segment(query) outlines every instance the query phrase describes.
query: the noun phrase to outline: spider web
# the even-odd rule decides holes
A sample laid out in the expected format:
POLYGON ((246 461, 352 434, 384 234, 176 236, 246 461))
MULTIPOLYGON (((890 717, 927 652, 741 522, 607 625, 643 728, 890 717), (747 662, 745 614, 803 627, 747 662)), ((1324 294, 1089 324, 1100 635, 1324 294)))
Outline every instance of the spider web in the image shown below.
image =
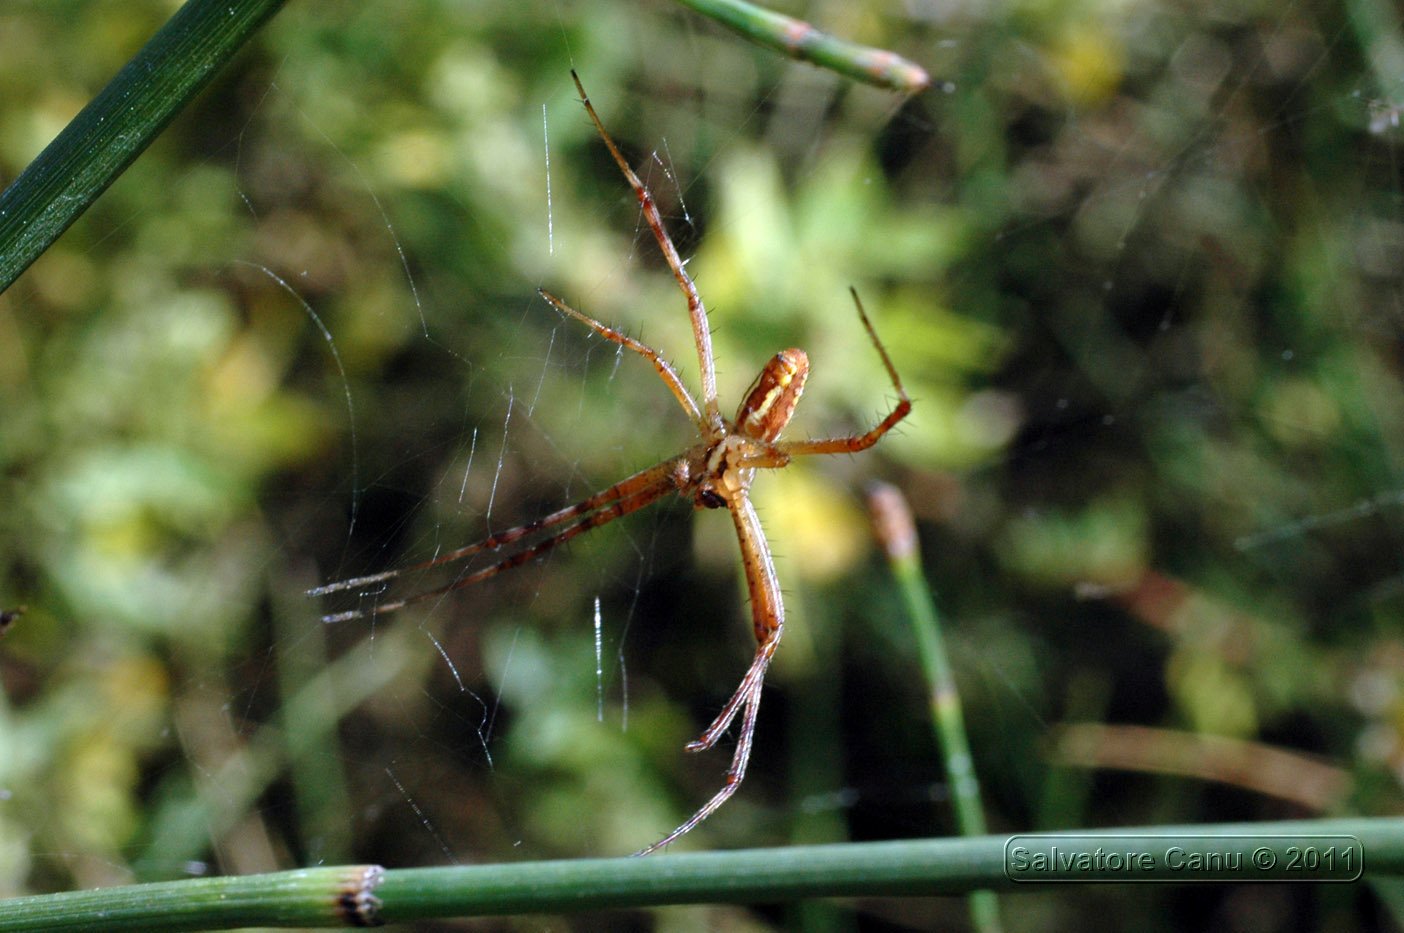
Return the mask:
MULTIPOLYGON (((548 4, 425 7, 434 31, 361 7, 329 26, 290 8, 247 62, 179 123, 0 304, 0 374, 17 399, 0 418, 10 499, 6 607, 29 605, 0 646, 0 832, 3 893, 362 858, 395 865, 628 852, 666 832, 719 786, 730 750, 681 753, 732 690, 752 651, 730 522, 665 502, 482 585, 390 617, 321 626, 308 586, 425 559, 571 503, 689 444, 688 421, 647 365, 562 319, 534 294, 537 286, 659 348, 697 385, 685 308, 629 193, 578 110, 567 69, 577 67, 603 118, 653 192, 710 309, 724 412, 775 349, 805 347, 815 368, 793 432, 817 436, 861 430, 892 404, 846 293, 859 288, 916 402, 912 419, 870 453, 797 465, 756 482, 790 612, 746 785, 692 840, 714 847, 951 833, 947 792, 909 627, 863 522, 862 483, 880 475, 901 485, 922 523, 926 571, 945 619, 992 825, 1017 829, 1272 818, 1339 805, 1352 787, 1362 813, 1398 803, 1400 296, 1400 28, 1380 5, 1363 2, 1186 10, 1149 2, 999 15, 926 4, 877 8, 837 31, 877 30, 937 76, 935 89, 906 103, 759 52, 672 13, 548 4), (1327 763, 1317 795, 1248 783, 1169 740, 1211 736, 1327 763)), ((56 120, 78 79, 48 74, 30 118, 56 120)), ((1278 901, 1261 892, 1211 898, 1204 920, 1278 901)), ((935 926, 939 905, 907 922, 935 926)))

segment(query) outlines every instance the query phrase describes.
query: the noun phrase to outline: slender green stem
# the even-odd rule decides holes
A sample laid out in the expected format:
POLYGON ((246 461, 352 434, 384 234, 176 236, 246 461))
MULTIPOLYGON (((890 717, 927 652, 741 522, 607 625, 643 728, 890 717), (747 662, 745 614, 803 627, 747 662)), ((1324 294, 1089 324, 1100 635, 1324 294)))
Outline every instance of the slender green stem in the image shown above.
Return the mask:
POLYGON ((770 11, 741 0, 678 0, 684 5, 701 15, 722 24, 759 44, 863 82, 910 94, 918 93, 930 85, 930 76, 920 66, 889 51, 854 44, 825 33, 804 21, 770 11))
MULTIPOLYGON (((929 688, 933 724, 942 754, 958 827, 964 836, 978 836, 987 831, 957 686, 945 647, 937 608, 921 570, 915 524, 907 501, 896 487, 886 484, 875 484, 868 494, 874 525, 913 625, 919 655, 929 688)), ((992 892, 984 891, 971 894, 971 913, 977 929, 991 931, 1000 929, 997 905, 992 892)))
MULTIPOLYGON (((1363 852, 1366 878, 1382 878, 1404 871, 1404 819, 1393 817, 1266 823, 1147 827, 1042 838, 993 836, 797 847, 743 851, 380 871, 376 866, 348 866, 238 877, 167 882, 21 898, 0 902, 0 932, 45 930, 163 931, 268 926, 330 927, 416 921, 428 918, 565 912, 673 904, 779 902, 803 898, 956 895, 980 889, 1047 890, 1010 880, 1010 852, 1014 842, 1036 848, 1056 844, 1059 860, 1074 864, 1097 853, 1118 852, 1173 834, 1182 857, 1255 849, 1268 837, 1354 836, 1363 852)), ((1125 880, 1119 875, 1088 871, 1086 880, 1125 880)))
POLYGON ((137 54, 0 196, 0 292, 7 288, 127 168, 202 87, 282 5, 285 0, 188 0, 137 54))

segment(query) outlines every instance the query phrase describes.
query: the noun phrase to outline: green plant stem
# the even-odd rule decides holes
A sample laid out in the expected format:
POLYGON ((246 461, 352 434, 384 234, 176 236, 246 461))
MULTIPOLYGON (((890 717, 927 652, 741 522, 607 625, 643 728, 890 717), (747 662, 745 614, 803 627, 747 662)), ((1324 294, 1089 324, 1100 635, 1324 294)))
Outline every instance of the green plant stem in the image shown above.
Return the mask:
POLYGON ((854 44, 820 31, 809 23, 738 0, 679 0, 684 6, 737 32, 756 43, 860 81, 913 95, 930 86, 930 76, 920 66, 889 51, 854 44))
MULTIPOLYGON (((928 685, 933 724, 942 755, 958 826, 963 836, 978 836, 987 832, 978 782, 974 769, 958 689, 945 647, 937 607, 921 570, 916 527, 906 499, 895 486, 876 483, 869 493, 869 508, 903 601, 911 619, 917 643, 917 650, 928 685)), ((1000 929, 997 904, 992 892, 984 891, 971 894, 971 915, 976 928, 987 932, 1000 929)))
MULTIPOLYGON (((692 903, 769 903, 813 897, 923 896, 964 894, 979 889, 1038 891, 1046 887, 1012 882, 1005 873, 1005 835, 876 843, 856 843, 723 852, 383 871, 373 866, 348 866, 239 877, 165 882, 0 901, 0 933, 44 930, 162 931, 235 928, 249 925, 323 927, 416 921, 428 918, 563 912, 692 903)), ((1123 848, 1128 837, 1183 835, 1185 855, 1223 851, 1235 845, 1252 846, 1263 836, 1353 835, 1361 842, 1367 879, 1404 872, 1404 819, 1393 817, 1243 824, 1161 826, 1086 833, 1056 838, 1060 854, 1070 858, 1123 848)))
POLYGON ((911 618, 917 642, 917 651, 928 683, 930 705, 938 743, 942 749, 958 825, 963 835, 979 835, 987 831, 956 682, 944 644, 940 621, 933 597, 921 571, 915 527, 905 499, 895 487, 880 483, 870 492, 870 502, 875 515, 882 512, 876 523, 904 604, 911 618))
POLYGON ((0 930, 9 931, 169 931, 229 929, 245 926, 286 927, 333 927, 373 925, 376 903, 371 892, 384 873, 378 866, 353 865, 265 874, 145 884, 0 901, 0 930))
POLYGON ((0 196, 0 288, 2 292, 77 219, 156 137, 199 90, 283 4, 284 0, 188 0, 0 196))

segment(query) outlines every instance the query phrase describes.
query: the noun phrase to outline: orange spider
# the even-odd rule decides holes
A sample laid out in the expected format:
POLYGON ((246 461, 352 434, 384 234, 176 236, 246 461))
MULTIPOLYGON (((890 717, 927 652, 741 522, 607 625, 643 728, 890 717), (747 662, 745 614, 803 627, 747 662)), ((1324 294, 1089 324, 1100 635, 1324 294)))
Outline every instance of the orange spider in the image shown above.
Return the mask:
POLYGON ((472 585, 528 562, 567 540, 643 507, 674 491, 699 509, 728 509, 735 527, 750 598, 757 652, 734 694, 699 738, 685 746, 689 752, 711 749, 740 712, 741 730, 724 786, 694 814, 665 837, 634 854, 645 855, 669 844, 696 827, 734 794, 744 777, 751 750, 764 677, 784 631, 784 605, 768 545, 748 492, 756 470, 784 468, 795 456, 857 452, 872 446, 910 411, 911 402, 857 295, 851 289, 860 318, 900 396, 897 405, 877 426, 860 435, 798 441, 779 441, 799 401, 810 367, 804 350, 790 348, 777 353, 764 367, 731 421, 720 415, 708 319, 703 302, 662 222, 652 196, 628 164, 600 121, 575 71, 571 72, 588 116, 638 198, 644 216, 686 300, 700 364, 702 399, 700 407, 673 367, 652 348, 580 312, 542 289, 540 295, 560 312, 577 319, 603 337, 648 359, 697 429, 700 441, 679 455, 641 471, 571 506, 416 565, 322 585, 309 591, 311 597, 371 587, 414 572, 465 559, 480 552, 496 550, 530 537, 546 536, 493 565, 462 576, 445 586, 373 606, 323 616, 327 623, 383 614, 472 585))

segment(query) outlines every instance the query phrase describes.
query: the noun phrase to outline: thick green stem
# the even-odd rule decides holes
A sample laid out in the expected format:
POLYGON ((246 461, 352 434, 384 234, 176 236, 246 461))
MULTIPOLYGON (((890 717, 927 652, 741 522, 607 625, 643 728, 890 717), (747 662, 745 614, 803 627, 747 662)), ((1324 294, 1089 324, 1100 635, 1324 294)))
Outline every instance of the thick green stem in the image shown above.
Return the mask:
POLYGON ((356 927, 376 925, 378 903, 373 892, 385 873, 378 866, 352 865, 255 875, 156 883, 14 899, 0 903, 0 930, 9 931, 168 931, 227 929, 248 926, 283 927, 356 927))
MULTIPOLYGON (((696 903, 773 903, 804 898, 957 895, 980 889, 1039 892, 1047 887, 1011 881, 1006 860, 1012 837, 983 836, 895 842, 859 843, 726 852, 379 871, 375 866, 348 866, 239 877, 169 882, 23 898, 0 902, 0 933, 44 930, 164 931, 269 926, 333 927, 417 921, 428 918, 550 913, 696 903)), ((1060 859, 1074 864, 1080 859, 1173 835, 1185 859, 1256 845, 1266 837, 1352 836, 1359 841, 1367 878, 1384 878, 1404 871, 1404 818, 1148 827, 1035 839, 1033 845, 1056 844, 1060 859)), ((1087 881, 1125 880, 1088 871, 1087 881)))

